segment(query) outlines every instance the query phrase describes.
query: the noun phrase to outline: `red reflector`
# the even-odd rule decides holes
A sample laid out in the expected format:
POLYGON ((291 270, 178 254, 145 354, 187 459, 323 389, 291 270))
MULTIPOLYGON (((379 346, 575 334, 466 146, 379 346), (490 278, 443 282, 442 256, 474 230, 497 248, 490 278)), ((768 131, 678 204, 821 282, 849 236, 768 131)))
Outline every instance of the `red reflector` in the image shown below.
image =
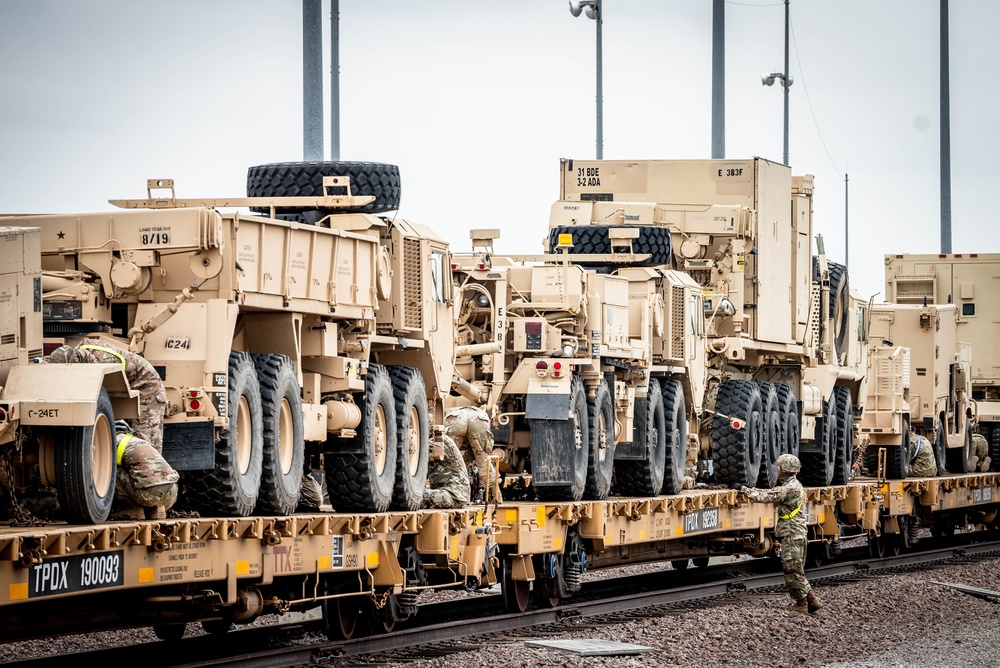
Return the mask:
POLYGON ((945 258, 948 256, 945 254, 939 254, 938 257, 941 258, 945 258))
POLYGON ((479 263, 478 265, 478 269, 482 270, 486 269, 486 267, 485 263, 479 263))
POLYGON ((196 399, 194 399, 189 402, 190 409, 193 411, 197 411, 200 410, 200 401, 196 399))
POLYGON ((547 369, 548 368, 548 364, 547 362, 543 360, 544 361, 538 361, 536 364, 536 369, 543 370, 547 369))
POLYGON ((972 253, 968 255, 970 258, 974 258, 978 257, 978 253, 972 253))
POLYGON ((451 264, 451 268, 452 270, 456 270, 458 269, 458 265, 454 263, 451 264))
POLYGON ((961 254, 955 254, 954 257, 956 258, 960 258, 964 256, 961 254))
POLYGON ((733 419, 731 422, 731 427, 734 429, 738 430, 743 428, 744 424, 741 420, 737 419, 733 419))
POLYGON ((193 398, 197 398, 199 394, 197 390, 191 390, 189 393, 189 397, 193 399, 193 398))
POLYGON ((560 370, 562 367, 561 362, 557 362, 559 361, 553 363, 553 369, 556 370, 560 370))

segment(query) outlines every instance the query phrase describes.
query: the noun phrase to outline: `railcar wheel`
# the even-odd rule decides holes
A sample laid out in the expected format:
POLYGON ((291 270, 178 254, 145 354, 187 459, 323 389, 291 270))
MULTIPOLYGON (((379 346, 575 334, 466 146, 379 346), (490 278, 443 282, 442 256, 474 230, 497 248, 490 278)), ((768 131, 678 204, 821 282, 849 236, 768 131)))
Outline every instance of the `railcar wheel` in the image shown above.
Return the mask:
POLYGON ((582 382, 575 374, 571 382, 569 420, 548 420, 536 419, 530 421, 531 457, 532 472, 540 471, 544 468, 558 470, 564 466, 561 462, 544 461, 558 451, 552 444, 567 443, 572 450, 569 465, 569 482, 565 484, 541 485, 533 485, 535 496, 541 501, 579 501, 583 499, 587 481, 589 453, 589 423, 587 411, 587 399, 582 382))
POLYGON ((333 443, 327 440, 327 446, 331 451, 324 456, 328 490, 333 507, 338 511, 381 512, 387 510, 391 502, 397 459, 397 438, 395 402, 388 372, 383 365, 370 364, 365 378, 365 390, 363 394, 355 394, 355 401, 360 404, 362 419, 355 437, 348 442, 348 447, 355 452, 337 452, 333 443))
POLYGON ((294 367, 287 356, 274 354, 255 354, 253 359, 259 381, 262 412, 262 468, 259 498, 255 510, 259 514, 289 515, 295 512, 301 490, 305 446, 301 391, 294 367))
POLYGON ((965 436, 962 448, 947 448, 947 470, 956 473, 970 473, 973 469, 973 448, 971 428, 971 422, 967 418, 965 428, 965 436))
POLYGON ((675 570, 686 570, 690 563, 690 559, 677 559, 670 562, 672 566, 675 570))
POLYGON ((430 432, 427 397, 423 377, 416 368, 392 365, 389 369, 395 400, 398 457, 396 467, 396 475, 392 506, 404 510, 415 510, 420 507, 427 478, 430 432))
POLYGON ((780 436, 781 432, 781 416, 779 410, 779 401, 775 385, 771 383, 761 382, 759 386, 763 407, 763 437, 760 470, 756 483, 756 487, 769 488, 774 487, 777 481, 777 459, 781 452, 780 436))
POLYGON ((536 602, 541 608, 554 608, 558 606, 560 599, 557 590, 558 581, 562 574, 562 561, 559 555, 549 554, 543 554, 534 556, 534 566, 536 574, 533 591, 536 602))
POLYGON ((504 607, 508 613, 521 613, 527 610, 530 598, 531 582, 514 580, 512 576, 513 560, 510 556, 504 555, 501 559, 501 589, 504 607))
POLYGON ((836 445, 832 484, 837 485, 847 484, 851 477, 851 472, 854 455, 854 438, 853 409, 850 388, 839 386, 834 388, 834 396, 836 416, 836 445))
POLYGON ((868 533, 868 542, 869 552, 872 557, 879 559, 884 558, 886 551, 886 546, 882 536, 877 535, 874 531, 868 533))
POLYGON ((229 633, 233 629, 233 624, 229 620, 223 619, 216 619, 212 620, 205 620, 201 622, 202 629, 208 634, 214 636, 223 636, 229 633))
POLYGON ((615 434, 614 411, 612 391, 607 382, 603 379, 597 386, 595 396, 588 399, 589 445, 589 452, 585 498, 592 500, 606 499, 610 490, 614 461, 615 434))
POLYGON ((165 624, 156 624, 152 626, 152 630, 158 639, 168 642, 176 642, 181 640, 186 632, 187 623, 167 623, 165 624))
POLYGON ((727 380, 720 385, 716 401, 716 414, 713 420, 711 453, 714 461, 716 483, 727 484, 738 482, 745 485, 756 484, 760 471, 764 428, 763 407, 759 389, 755 382, 741 380, 727 380))
POLYGON ((658 379, 650 379, 648 392, 642 409, 638 411, 639 405, 638 399, 633 433, 636 441, 643 444, 645 459, 633 461, 620 461, 615 463, 615 476, 618 494, 625 496, 657 496, 663 488, 668 434, 666 430, 663 399, 658 379))
POLYGON ((117 470, 114 416, 110 399, 105 388, 100 388, 97 398, 94 423, 89 426, 64 427, 52 430, 57 444, 53 451, 57 499, 66 520, 69 524, 100 524, 108 518, 114 497, 117 470))
POLYGON ((350 597, 338 598, 324 600, 321 605, 323 628, 325 633, 330 640, 348 640, 353 638, 358 629, 359 620, 361 615, 359 597, 351 596, 350 597))
POLYGON ((709 557, 698 557, 691 560, 695 567, 703 569, 708 567, 710 559, 709 557))

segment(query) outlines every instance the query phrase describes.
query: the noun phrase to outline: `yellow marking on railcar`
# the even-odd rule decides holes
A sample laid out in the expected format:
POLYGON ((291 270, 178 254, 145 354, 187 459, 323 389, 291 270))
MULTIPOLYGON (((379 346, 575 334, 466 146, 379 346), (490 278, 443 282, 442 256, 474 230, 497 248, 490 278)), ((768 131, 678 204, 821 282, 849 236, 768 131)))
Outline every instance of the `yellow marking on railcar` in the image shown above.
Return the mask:
POLYGON ((459 552, 458 539, 458 535, 454 535, 450 537, 450 555, 452 559, 458 559, 459 552))
POLYGON ((248 575, 250 571, 250 566, 248 560, 238 560, 235 565, 237 575, 248 575))
POLYGON ((317 564, 319 569, 331 569, 331 555, 322 555, 318 558, 318 562, 317 564))
POLYGON ((483 526, 483 514, 482 510, 478 510, 476 514, 475 524, 478 526, 483 526))
POLYGON ((155 569, 152 567, 144 567, 138 569, 138 582, 141 584, 150 583, 154 582, 155 576, 155 569))
POLYGON ((683 525, 679 523, 676 529, 676 534, 681 537, 684 533, 683 525))
POLYGON ((377 552, 373 552, 366 555, 365 559, 366 563, 366 568, 371 569, 376 569, 379 565, 379 555, 377 552))
POLYGON ((540 528, 544 528, 546 523, 546 507, 543 505, 537 507, 536 512, 536 520, 540 528))
POLYGON ((647 534, 646 530, 642 529, 639 533, 639 537, 640 541, 642 541, 646 540, 647 534))
POLYGON ((723 522, 723 528, 727 529, 731 528, 732 524, 731 520, 726 518, 723 522))
POLYGON ((516 522, 517 518, 517 509, 505 509, 505 517, 507 522, 512 523, 516 522))
POLYGON ((9 600, 18 600, 27 599, 29 595, 28 582, 22 583, 13 583, 8 585, 8 596, 9 600))
POLYGON ((562 537, 560 536, 555 536, 553 539, 553 548, 557 550, 561 549, 562 545, 562 537))

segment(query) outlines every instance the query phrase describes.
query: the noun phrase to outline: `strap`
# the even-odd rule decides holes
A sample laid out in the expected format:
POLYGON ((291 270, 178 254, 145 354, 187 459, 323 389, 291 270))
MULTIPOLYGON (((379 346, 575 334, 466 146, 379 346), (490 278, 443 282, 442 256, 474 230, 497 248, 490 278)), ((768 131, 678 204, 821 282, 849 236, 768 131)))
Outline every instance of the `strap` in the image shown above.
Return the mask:
POLYGON ((124 453, 126 449, 128 443, 134 438, 133 434, 125 434, 120 440, 117 447, 116 456, 116 461, 117 465, 121 465, 124 453))
POLYGON ((802 492, 802 497, 797 507, 790 513, 786 515, 779 515, 779 518, 783 520, 788 520, 796 516, 800 511, 804 503, 805 499, 804 489, 803 488, 801 482, 796 480, 802 492))
POLYGON ((87 349, 100 351, 108 353, 118 358, 122 364, 123 372, 126 368, 126 360, 124 356, 117 351, 107 347, 87 344, 79 346, 80 349, 87 349))

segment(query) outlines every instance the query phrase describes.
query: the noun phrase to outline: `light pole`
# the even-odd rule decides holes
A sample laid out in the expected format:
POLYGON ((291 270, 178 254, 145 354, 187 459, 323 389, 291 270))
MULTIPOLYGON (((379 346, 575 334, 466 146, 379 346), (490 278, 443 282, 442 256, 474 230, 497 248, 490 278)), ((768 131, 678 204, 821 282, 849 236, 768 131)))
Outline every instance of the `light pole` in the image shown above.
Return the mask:
POLYGON ((584 11, 589 19, 596 21, 596 159, 603 159, 603 135, 602 86, 602 25, 603 21, 602 0, 569 0, 569 10, 573 16, 579 16, 584 11))
POLYGON ((784 71, 761 75, 762 85, 772 86, 775 80, 779 80, 784 90, 784 128, 783 161, 785 165, 789 164, 788 148, 789 144, 789 99, 788 95, 790 86, 794 83, 793 77, 788 75, 789 67, 789 0, 784 0, 785 10, 784 60, 784 71))

